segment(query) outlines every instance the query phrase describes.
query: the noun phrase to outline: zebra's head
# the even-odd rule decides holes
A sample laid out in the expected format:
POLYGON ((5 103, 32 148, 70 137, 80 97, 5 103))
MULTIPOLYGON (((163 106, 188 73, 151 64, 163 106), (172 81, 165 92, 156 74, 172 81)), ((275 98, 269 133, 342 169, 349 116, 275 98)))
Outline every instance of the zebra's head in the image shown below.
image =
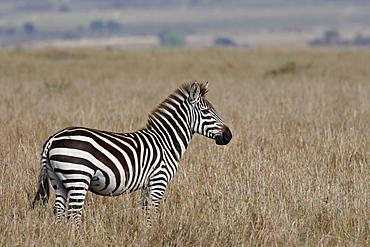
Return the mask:
POLYGON ((191 85, 188 100, 192 110, 191 126, 193 133, 197 133, 213 139, 215 140, 217 145, 225 145, 229 143, 232 137, 231 131, 225 123, 217 113, 211 103, 204 97, 208 90, 208 82, 200 84, 195 82, 191 85))

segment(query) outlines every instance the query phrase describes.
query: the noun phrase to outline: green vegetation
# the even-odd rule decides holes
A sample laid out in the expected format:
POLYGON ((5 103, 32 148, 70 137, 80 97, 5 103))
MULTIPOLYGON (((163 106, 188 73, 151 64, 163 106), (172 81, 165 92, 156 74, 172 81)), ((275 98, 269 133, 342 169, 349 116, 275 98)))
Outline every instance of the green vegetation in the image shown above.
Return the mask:
POLYGON ((186 45, 186 41, 185 37, 178 33, 174 32, 170 32, 166 31, 168 32, 161 32, 159 35, 160 41, 160 45, 164 47, 168 46, 177 47, 184 46, 186 45))
POLYGON ((296 72, 296 63, 294 62, 290 62, 286 63, 282 66, 276 69, 271 70, 266 73, 265 75, 268 76, 276 76, 281 74, 294 73, 296 72))
POLYGON ((330 41, 335 40, 340 38, 340 34, 337 31, 331 30, 327 31, 326 31, 324 35, 325 40, 330 41))

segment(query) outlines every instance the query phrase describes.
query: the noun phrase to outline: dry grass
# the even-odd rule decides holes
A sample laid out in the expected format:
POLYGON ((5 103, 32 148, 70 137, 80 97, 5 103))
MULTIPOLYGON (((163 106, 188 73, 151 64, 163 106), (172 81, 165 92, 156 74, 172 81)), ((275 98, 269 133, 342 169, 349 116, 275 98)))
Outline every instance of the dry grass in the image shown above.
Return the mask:
POLYGON ((63 50, 53 49, 31 50, 0 50, 0 129, 0 218, 0 246, 256 246, 362 246, 370 244, 370 69, 370 50, 365 48, 347 49, 270 48, 258 49, 209 49, 114 50, 63 50), (234 137, 228 146, 220 147, 204 137, 196 136, 182 160, 178 173, 166 192, 160 211, 151 228, 146 227, 145 218, 139 208, 140 192, 113 198, 97 196, 89 193, 80 231, 76 231, 71 223, 56 224, 52 211, 52 204, 31 211, 30 204, 35 193, 39 156, 43 143, 49 135, 71 124, 124 132, 136 130, 144 126, 149 112, 182 83, 194 79, 210 82, 209 99, 230 127, 234 137))

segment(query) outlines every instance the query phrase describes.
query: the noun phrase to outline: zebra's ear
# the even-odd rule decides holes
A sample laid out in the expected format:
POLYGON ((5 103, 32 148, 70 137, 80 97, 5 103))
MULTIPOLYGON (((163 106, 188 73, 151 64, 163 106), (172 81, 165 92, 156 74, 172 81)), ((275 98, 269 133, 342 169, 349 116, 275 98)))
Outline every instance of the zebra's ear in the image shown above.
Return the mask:
POLYGON ((200 96, 200 88, 199 84, 195 82, 196 83, 193 83, 190 89, 190 93, 189 98, 190 103, 192 103, 192 104, 198 101, 200 96))

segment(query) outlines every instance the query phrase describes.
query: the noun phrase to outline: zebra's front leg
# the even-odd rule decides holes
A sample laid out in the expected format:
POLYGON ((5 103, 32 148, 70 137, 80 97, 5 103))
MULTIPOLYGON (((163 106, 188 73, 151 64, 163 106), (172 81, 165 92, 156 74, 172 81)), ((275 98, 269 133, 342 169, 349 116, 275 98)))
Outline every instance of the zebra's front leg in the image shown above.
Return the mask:
POLYGON ((146 187, 142 188, 141 195, 141 208, 145 213, 147 221, 150 225, 151 222, 150 217, 150 209, 151 205, 150 192, 149 186, 144 186, 146 187))
POLYGON ((142 200, 141 202, 142 210, 144 210, 146 215, 146 219, 149 225, 151 225, 151 217, 153 213, 156 214, 158 210, 160 203, 161 200, 164 194, 167 183, 162 182, 164 181, 150 180, 148 185, 143 188, 142 191, 142 200))

